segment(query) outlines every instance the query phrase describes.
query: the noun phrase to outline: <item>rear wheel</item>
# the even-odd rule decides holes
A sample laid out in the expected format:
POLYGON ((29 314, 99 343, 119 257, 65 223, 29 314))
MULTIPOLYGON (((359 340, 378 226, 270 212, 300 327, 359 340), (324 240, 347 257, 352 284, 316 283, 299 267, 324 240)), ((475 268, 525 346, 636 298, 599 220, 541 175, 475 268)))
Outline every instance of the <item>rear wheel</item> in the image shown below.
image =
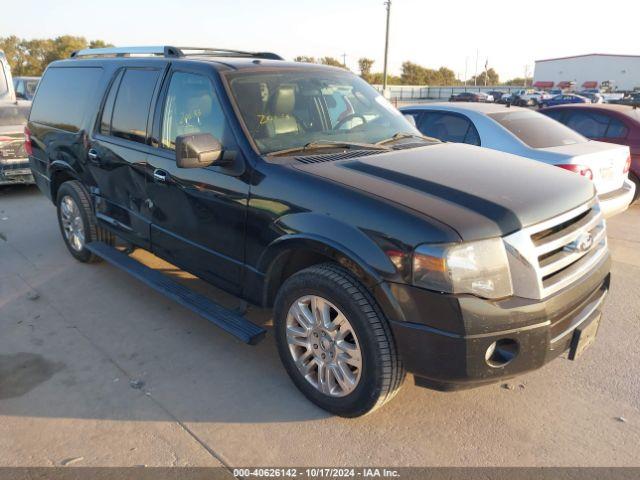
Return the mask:
POLYGON ((405 376, 388 323, 376 303, 364 286, 348 271, 334 264, 324 264, 308 268, 290 277, 281 288, 276 299, 275 312, 275 331, 279 354, 284 366, 294 383, 309 400, 327 411, 346 417, 355 417, 371 412, 391 399, 399 389, 405 376))
POLYGON ((82 262, 93 262, 98 261, 99 257, 95 256, 86 248, 86 244, 93 241, 102 241, 110 245, 114 245, 114 236, 106 230, 98 226, 91 206, 90 197, 80 182, 74 180, 63 183, 58 190, 57 197, 57 210, 60 229, 67 248, 73 257, 82 262))

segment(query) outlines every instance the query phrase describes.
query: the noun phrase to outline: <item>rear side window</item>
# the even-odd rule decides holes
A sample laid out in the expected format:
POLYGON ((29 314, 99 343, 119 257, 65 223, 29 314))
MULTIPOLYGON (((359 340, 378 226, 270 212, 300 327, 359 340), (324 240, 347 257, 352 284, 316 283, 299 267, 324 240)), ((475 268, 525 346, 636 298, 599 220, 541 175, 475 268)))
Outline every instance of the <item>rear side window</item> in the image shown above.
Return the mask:
POLYGON ((588 140, 580 134, 540 113, 522 109, 509 112, 505 112, 488 114, 488 116, 513 134, 525 144, 532 148, 547 148, 588 142, 588 140))
POLYGON ((480 145, 480 139, 477 130, 470 120, 461 115, 443 113, 439 112, 430 112, 428 113, 423 113, 418 122, 418 129, 425 135, 437 138, 443 141, 459 143, 465 143, 473 145, 480 145))
POLYGON ((579 111, 575 111, 570 113, 566 122, 566 125, 576 131, 588 138, 604 138, 610 121, 608 116, 592 112, 579 111))
POLYGON ((40 85, 31 109, 30 120, 39 123, 75 133, 81 129, 86 114, 91 101, 95 96, 99 81, 102 74, 102 68, 96 67, 75 67, 67 68, 56 67, 48 69, 40 85))
POLYGON ((146 139, 147 125, 149 110, 155 87, 160 74, 160 70, 140 69, 126 69, 119 86, 113 110, 111 126, 111 135, 136 142, 144 143, 146 139))
POLYGON ((606 135, 606 138, 613 139, 621 138, 625 138, 628 134, 628 130, 626 126, 620 121, 614 118, 611 119, 606 135))

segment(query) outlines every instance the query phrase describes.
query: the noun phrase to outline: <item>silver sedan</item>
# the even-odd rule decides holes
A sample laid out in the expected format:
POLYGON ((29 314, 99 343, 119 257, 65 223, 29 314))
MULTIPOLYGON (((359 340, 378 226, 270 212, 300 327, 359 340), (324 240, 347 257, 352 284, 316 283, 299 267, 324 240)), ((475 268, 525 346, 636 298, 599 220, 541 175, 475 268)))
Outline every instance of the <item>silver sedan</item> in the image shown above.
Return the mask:
POLYGON ((515 154, 560 167, 591 179, 594 183, 604 215, 610 217, 627 209, 634 196, 635 184, 629 180, 630 152, 628 147, 589 140, 555 120, 532 110, 506 105, 475 103, 432 103, 424 105, 404 107, 400 110, 415 122, 418 129, 425 135, 445 141, 471 144, 515 154))

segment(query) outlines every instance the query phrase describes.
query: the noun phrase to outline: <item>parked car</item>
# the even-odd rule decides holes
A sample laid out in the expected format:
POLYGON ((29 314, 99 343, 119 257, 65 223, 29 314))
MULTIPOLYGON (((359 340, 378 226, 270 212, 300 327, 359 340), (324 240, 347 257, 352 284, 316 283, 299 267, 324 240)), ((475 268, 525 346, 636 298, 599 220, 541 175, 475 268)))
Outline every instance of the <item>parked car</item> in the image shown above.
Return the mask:
POLYGON ((6 101, 10 102, 16 100, 15 93, 13 87, 12 77, 10 67, 3 51, 0 49, 0 102, 6 101))
POLYGON ((501 104, 510 104, 514 102, 514 98, 512 94, 508 93, 504 93, 497 101, 496 99, 496 103, 501 104))
POLYGON ((482 92, 463 92, 456 94, 450 96, 449 102, 480 102, 484 103, 488 102, 488 95, 482 92))
POLYGON ((567 104, 578 104, 591 103, 591 100, 583 96, 574 94, 561 94, 563 95, 558 95, 551 98, 542 100, 539 102, 539 106, 542 107, 567 104))
POLYGON ((273 334, 285 369, 301 392, 320 407, 343 416, 358 416, 373 410, 392 398, 409 371, 420 385, 448 390, 476 386, 537 368, 564 352, 575 359, 595 337, 610 279, 606 227, 591 182, 577 175, 501 152, 426 139, 391 105, 364 80, 340 68, 282 61, 275 54, 209 49, 193 51, 168 46, 85 50, 48 66, 38 88, 30 115, 25 142, 39 189, 55 203, 62 236, 70 254, 82 263, 104 258, 250 345, 267 332, 242 316, 178 284, 126 255, 133 248, 142 248, 251 303, 275 309, 273 334), (115 248, 115 237, 128 249, 115 248))
POLYGON ((624 105, 601 104, 597 105, 582 105, 560 106, 540 110, 540 112, 564 124, 590 139, 605 142, 629 146, 631 154, 631 160, 629 170, 629 177, 636 185, 634 201, 638 201, 640 197, 640 109, 624 105))
POLYGON ((625 94, 620 98, 614 99, 610 99, 607 103, 615 104, 633 106, 640 106, 640 92, 632 92, 625 94))
POLYGON ((493 90, 494 91, 489 91, 488 94, 489 95, 493 98, 493 101, 498 102, 503 96, 508 95, 508 93, 503 91, 493 90))
POLYGON ((600 93, 586 92, 579 92, 579 95, 584 97, 590 100, 591 103, 596 104, 601 103, 605 103, 604 98, 600 93))
POLYGON ((555 89, 550 89, 546 91, 547 95, 549 96, 548 98, 554 97, 555 96, 560 95, 564 93, 562 89, 557 88, 555 89))
POLYGON ((589 140, 571 129, 535 111, 514 107, 472 104, 456 106, 444 103, 436 103, 426 105, 401 108, 403 113, 414 115, 418 129, 424 134, 446 141, 466 143, 511 153, 563 168, 589 178, 594 182, 600 202, 600 207, 607 218, 627 209, 634 196, 635 185, 628 177, 630 154, 629 147, 589 140))
POLYGON ((551 96, 545 92, 533 89, 521 89, 519 90, 512 91, 512 97, 514 106, 515 105, 524 107, 529 106, 537 106, 544 100, 551 98, 551 96))
POLYGON ((16 98, 27 100, 32 100, 34 96, 40 77, 22 77, 14 77, 13 81, 16 98))
POLYGON ((15 103, 17 102, 0 101, 0 185, 15 184, 27 184, 34 183, 34 179, 29 166, 29 161, 24 145, 24 130, 29 113, 29 105, 24 102, 15 103))

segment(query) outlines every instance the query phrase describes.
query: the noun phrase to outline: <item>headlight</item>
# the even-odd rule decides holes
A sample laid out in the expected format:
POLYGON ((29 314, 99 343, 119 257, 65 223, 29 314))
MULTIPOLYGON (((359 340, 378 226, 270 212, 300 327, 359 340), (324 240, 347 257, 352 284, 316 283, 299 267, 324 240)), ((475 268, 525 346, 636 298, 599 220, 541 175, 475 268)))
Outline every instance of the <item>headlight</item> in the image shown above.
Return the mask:
POLYGON ((416 248, 413 258, 413 284, 433 290, 451 293, 467 293, 476 295, 480 297, 493 299, 506 297, 513 294, 513 290, 507 257, 503 242, 500 238, 455 244, 425 244, 416 248))

